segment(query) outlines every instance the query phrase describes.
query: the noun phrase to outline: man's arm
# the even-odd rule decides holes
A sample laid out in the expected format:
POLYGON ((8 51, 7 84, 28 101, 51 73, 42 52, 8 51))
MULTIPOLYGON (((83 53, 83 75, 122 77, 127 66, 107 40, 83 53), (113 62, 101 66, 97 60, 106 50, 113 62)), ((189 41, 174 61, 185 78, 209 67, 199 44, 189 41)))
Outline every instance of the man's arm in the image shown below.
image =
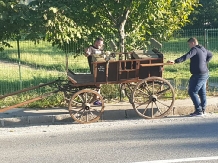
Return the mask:
POLYGON ((89 47, 84 50, 86 58, 87 57, 90 55, 91 55, 90 47, 89 47))
POLYGON ((192 58, 195 54, 196 56, 197 50, 194 48, 192 48, 189 52, 179 58, 175 59, 174 62, 176 63, 180 63, 186 61, 186 60, 192 58))
POLYGON ((207 50, 207 58, 206 59, 207 63, 211 60, 213 55, 212 52, 211 52, 207 50))

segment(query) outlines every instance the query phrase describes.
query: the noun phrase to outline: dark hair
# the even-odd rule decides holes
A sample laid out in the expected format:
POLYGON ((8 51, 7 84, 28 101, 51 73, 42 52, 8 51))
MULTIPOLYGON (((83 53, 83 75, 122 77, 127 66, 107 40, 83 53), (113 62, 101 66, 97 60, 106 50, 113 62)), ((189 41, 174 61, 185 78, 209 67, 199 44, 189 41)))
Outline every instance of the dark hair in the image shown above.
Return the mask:
POLYGON ((193 42, 198 43, 198 40, 194 37, 193 37, 187 40, 189 41, 186 42, 193 42))
POLYGON ((95 42, 98 41, 104 41, 102 37, 97 37, 95 40, 95 42))

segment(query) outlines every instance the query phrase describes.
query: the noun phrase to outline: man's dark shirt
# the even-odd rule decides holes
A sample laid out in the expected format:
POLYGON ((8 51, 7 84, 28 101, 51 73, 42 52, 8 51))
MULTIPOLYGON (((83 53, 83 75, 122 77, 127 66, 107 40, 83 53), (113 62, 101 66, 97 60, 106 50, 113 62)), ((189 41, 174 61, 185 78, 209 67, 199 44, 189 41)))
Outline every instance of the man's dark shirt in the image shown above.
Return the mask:
POLYGON ((212 53, 206 49, 202 46, 200 45, 196 45, 196 46, 191 48, 189 52, 179 58, 178 58, 173 62, 178 63, 179 63, 184 61, 188 59, 190 59, 190 70, 191 74, 203 74, 208 73, 208 69, 207 64, 211 59, 212 57, 212 53))

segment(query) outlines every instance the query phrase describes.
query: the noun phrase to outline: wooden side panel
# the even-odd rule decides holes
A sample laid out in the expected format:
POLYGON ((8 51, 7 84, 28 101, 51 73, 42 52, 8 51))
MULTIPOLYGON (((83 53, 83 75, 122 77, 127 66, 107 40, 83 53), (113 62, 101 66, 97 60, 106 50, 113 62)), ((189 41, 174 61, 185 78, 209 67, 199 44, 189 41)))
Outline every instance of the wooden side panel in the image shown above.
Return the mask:
MULTIPOLYGON (((139 71, 139 79, 142 79, 153 76, 162 77, 163 66, 150 66, 144 67, 140 66, 139 71)), ((163 59, 161 58, 157 58, 159 59, 145 60, 141 61, 140 64, 150 64, 152 65, 154 63, 163 63, 163 59)))
POLYGON ((118 65, 119 66, 118 62, 109 62, 108 71, 108 81, 118 81, 118 69, 119 71, 118 67, 119 69, 118 65))
POLYGON ((94 73, 96 73, 96 82, 106 82, 106 70, 107 66, 106 68, 106 62, 101 62, 103 63, 96 63, 95 65, 95 69, 94 73))
POLYGON ((123 61, 120 61, 119 75, 119 79, 121 80, 125 80, 137 78, 138 76, 138 69, 137 64, 139 63, 135 60, 127 60, 123 61))

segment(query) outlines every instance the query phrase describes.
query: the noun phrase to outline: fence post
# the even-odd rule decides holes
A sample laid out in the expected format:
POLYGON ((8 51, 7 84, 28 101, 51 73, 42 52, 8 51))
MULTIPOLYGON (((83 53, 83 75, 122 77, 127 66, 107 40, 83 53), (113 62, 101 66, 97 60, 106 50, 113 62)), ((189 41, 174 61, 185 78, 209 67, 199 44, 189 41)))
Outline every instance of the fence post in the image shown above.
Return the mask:
POLYGON ((19 73, 20 87, 21 90, 22 88, 22 83, 21 70, 20 57, 20 50, 19 37, 17 37, 17 45, 18 55, 18 59, 19 73))
POLYGON ((207 48, 208 42, 208 30, 206 28, 204 31, 204 47, 207 48))

